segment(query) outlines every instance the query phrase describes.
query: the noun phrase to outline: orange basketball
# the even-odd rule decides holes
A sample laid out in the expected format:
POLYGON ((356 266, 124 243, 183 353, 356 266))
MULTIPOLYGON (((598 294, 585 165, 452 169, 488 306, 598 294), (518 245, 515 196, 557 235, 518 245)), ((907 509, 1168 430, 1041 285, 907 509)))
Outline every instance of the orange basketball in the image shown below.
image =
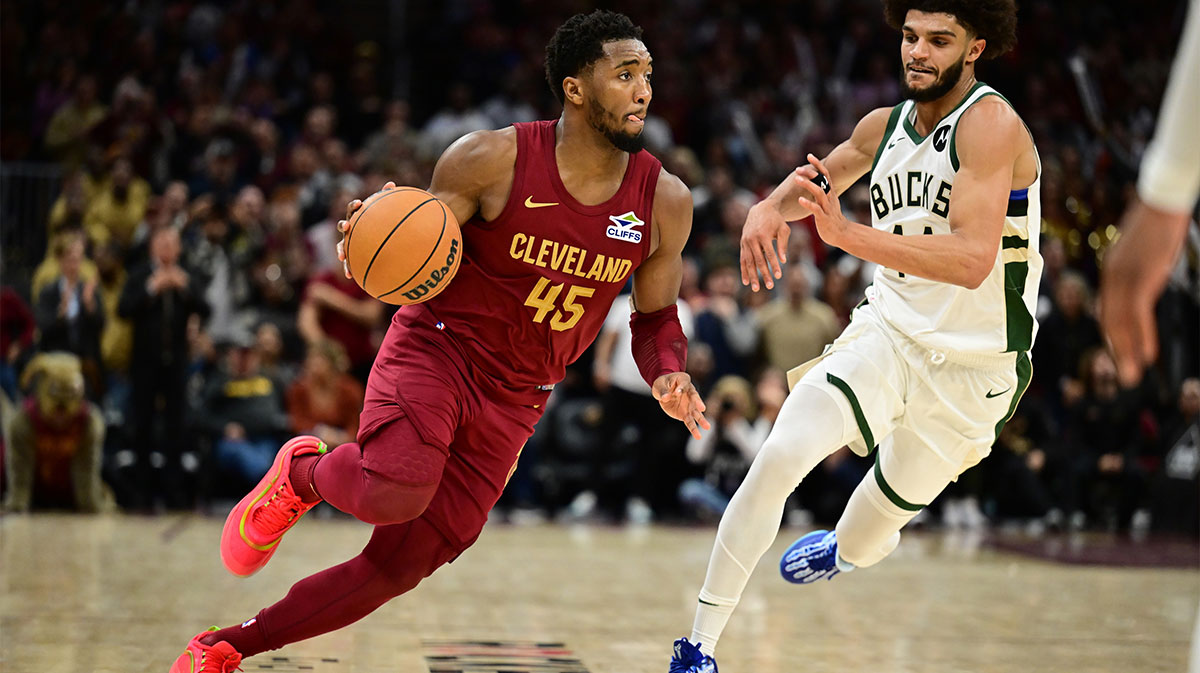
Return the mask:
POLYGON ((366 292, 385 302, 402 305, 417 304, 431 299, 446 287, 458 269, 462 254, 461 230, 455 216, 445 204, 427 191, 412 187, 399 187, 371 195, 352 216, 345 244, 346 261, 352 276, 366 292))

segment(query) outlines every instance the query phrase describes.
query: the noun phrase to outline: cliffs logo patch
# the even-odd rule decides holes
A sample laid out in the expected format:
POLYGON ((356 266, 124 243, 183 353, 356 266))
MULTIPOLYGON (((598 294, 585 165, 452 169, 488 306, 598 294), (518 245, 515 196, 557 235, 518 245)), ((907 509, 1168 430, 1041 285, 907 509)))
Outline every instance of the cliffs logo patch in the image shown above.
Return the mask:
POLYGON ((946 147, 951 127, 948 125, 943 125, 934 132, 933 143, 935 150, 939 152, 943 151, 946 147))
POLYGON ((609 217, 613 224, 607 227, 606 232, 607 237, 617 240, 638 243, 642 240, 642 232, 636 230, 633 228, 645 224, 631 211, 622 215, 609 217))

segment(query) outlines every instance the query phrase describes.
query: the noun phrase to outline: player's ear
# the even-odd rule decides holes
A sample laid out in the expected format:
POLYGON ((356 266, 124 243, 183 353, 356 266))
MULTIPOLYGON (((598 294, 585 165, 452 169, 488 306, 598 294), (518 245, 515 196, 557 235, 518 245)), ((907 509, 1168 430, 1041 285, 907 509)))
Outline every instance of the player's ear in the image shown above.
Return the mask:
POLYGON ((583 83, 581 79, 577 77, 565 77, 562 84, 565 102, 579 105, 583 105, 583 83))
POLYGON ((980 37, 975 37, 971 39, 971 44, 968 50, 967 56, 965 60, 966 64, 972 64, 981 57, 986 47, 986 40, 980 37))

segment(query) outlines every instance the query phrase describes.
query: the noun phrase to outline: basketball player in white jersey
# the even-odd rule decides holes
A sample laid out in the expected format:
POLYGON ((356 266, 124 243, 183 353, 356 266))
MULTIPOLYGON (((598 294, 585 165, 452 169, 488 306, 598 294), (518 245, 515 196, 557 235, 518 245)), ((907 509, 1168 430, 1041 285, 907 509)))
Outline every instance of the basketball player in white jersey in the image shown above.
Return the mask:
POLYGON ((804 584, 873 565, 897 547, 900 529, 962 472, 984 458, 1030 382, 1030 352, 1037 327, 1034 314, 1042 263, 1038 250, 1040 162, 1029 131, 1005 98, 975 78, 977 61, 1006 53, 1015 43, 1016 12, 1013 0, 884 0, 886 19, 903 34, 900 47, 905 102, 866 114, 848 139, 821 161, 814 156, 752 210, 742 233, 742 281, 755 290, 781 276, 790 222, 812 214, 824 242, 880 266, 849 326, 823 355, 789 373, 790 393, 771 433, 720 522, 691 637, 676 641, 671 673, 716 673, 713 650, 754 568, 776 537, 786 497, 819 462, 845 444, 863 456, 875 451, 875 465, 854 492, 834 532, 817 531, 800 538, 780 560, 781 571, 787 580, 804 584), (845 220, 836 197, 868 173, 873 214, 870 227, 845 220))
MULTIPOLYGON (((1112 348, 1121 382, 1128 387, 1140 382, 1145 367, 1156 361, 1158 345, 1154 308, 1184 245, 1200 193, 1200 126, 1195 116, 1200 106, 1200 0, 1192 0, 1160 111, 1154 137, 1143 157, 1138 177, 1136 202, 1127 209, 1121 227, 1121 237, 1104 259, 1100 295, 1102 328, 1112 348)), ((1188 672, 1200 673, 1200 615, 1193 634, 1188 672)))

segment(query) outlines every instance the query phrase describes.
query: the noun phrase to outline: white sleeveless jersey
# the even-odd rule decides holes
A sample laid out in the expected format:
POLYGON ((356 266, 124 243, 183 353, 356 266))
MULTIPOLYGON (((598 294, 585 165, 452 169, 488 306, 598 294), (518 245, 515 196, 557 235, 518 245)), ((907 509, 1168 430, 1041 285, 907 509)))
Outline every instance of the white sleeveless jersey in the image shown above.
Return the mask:
MULTIPOLYGON (((972 290, 948 283, 927 280, 880 266, 876 271, 867 298, 888 323, 917 342, 934 350, 984 356, 1030 351, 1038 326, 1034 317, 1043 262, 1039 253, 1041 161, 1036 181, 1026 189, 1011 192, 1001 240, 991 272, 979 288, 972 290)), ((955 149, 955 131, 962 114, 973 104, 987 95, 1001 96, 992 88, 978 82, 955 109, 936 124, 931 135, 922 138, 914 128, 915 102, 905 101, 893 108, 869 178, 873 228, 901 235, 950 234, 948 219, 953 183, 960 164, 955 149)))

